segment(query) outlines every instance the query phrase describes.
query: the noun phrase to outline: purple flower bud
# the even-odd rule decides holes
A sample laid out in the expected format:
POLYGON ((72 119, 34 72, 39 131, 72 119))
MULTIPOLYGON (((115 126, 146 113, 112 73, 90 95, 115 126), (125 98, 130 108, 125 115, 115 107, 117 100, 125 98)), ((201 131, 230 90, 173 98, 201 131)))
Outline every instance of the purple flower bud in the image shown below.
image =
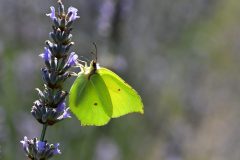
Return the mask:
POLYGON ((66 103, 65 102, 61 102, 63 103, 58 104, 57 108, 57 112, 64 112, 64 111, 66 107, 66 103))
POLYGON ((71 67, 77 64, 78 55, 76 54, 74 53, 76 52, 72 52, 69 57, 69 58, 67 62, 67 66, 70 67, 71 67))
POLYGON ((71 118, 71 116, 69 112, 69 108, 66 108, 66 104, 65 101, 62 102, 58 104, 59 105, 55 108, 51 108, 41 105, 43 104, 39 104, 38 105, 39 101, 36 101, 33 106, 31 112, 32 114, 40 123, 45 124, 52 125, 58 122, 67 118, 71 118))
POLYGON ((51 9, 51 13, 45 15, 49 16, 54 22, 54 19, 56 19, 55 10, 55 9, 52 5, 50 8, 51 9))
POLYGON ((51 57, 51 52, 46 46, 45 49, 44 53, 43 53, 38 56, 42 57, 45 61, 50 61, 51 57))
POLYGON ((78 9, 77 9, 73 7, 69 7, 68 10, 68 14, 72 13, 71 14, 70 18, 69 16, 69 21, 73 21, 77 19, 77 18, 81 18, 78 16, 77 15, 78 9))
POLYGON ((38 141, 37 141, 36 145, 37 149, 39 152, 43 152, 45 149, 46 142, 38 141))

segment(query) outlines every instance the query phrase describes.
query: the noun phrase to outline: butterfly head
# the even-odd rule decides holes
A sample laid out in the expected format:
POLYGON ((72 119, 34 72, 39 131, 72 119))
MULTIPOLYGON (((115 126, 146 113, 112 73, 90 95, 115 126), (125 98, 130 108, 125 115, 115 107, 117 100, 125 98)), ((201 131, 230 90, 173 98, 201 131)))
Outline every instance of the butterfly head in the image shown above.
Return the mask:
POLYGON ((97 62, 97 47, 95 43, 93 43, 93 44, 95 48, 95 52, 90 52, 94 57, 92 61, 91 61, 89 66, 86 61, 83 61, 79 60, 79 62, 84 63, 84 65, 80 64, 81 72, 78 74, 83 74, 88 75, 88 79, 90 79, 91 76, 96 73, 97 69, 101 68, 100 67, 98 63, 97 62))
POLYGON ((88 78, 89 80, 91 76, 96 73, 97 69, 99 69, 99 66, 97 62, 97 47, 96 43, 93 43, 93 44, 95 48, 95 52, 89 52, 94 56, 94 60, 91 61, 90 65, 87 69, 87 73, 85 74, 88 74, 88 78))

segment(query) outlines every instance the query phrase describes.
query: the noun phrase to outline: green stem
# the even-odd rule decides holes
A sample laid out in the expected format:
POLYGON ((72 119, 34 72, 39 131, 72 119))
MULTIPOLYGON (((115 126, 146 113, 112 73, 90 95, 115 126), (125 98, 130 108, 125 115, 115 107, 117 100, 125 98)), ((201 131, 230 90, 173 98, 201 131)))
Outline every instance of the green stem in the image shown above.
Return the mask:
POLYGON ((40 141, 44 141, 45 133, 46 133, 47 125, 45 124, 43 124, 43 127, 41 135, 40 141))

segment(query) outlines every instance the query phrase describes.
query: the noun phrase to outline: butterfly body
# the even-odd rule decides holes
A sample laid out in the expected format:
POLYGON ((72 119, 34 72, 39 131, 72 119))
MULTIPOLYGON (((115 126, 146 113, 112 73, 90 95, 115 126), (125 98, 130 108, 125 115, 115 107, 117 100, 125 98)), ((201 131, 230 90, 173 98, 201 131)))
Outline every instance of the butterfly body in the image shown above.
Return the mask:
POLYGON ((90 66, 81 67, 81 71, 78 76, 70 90, 69 105, 71 110, 77 117, 81 122, 82 125, 90 125, 101 126, 107 124, 111 118, 115 118, 132 112, 136 112, 143 113, 143 105, 140 97, 135 90, 117 75, 113 72, 105 68, 99 67, 96 62, 92 61, 90 66))

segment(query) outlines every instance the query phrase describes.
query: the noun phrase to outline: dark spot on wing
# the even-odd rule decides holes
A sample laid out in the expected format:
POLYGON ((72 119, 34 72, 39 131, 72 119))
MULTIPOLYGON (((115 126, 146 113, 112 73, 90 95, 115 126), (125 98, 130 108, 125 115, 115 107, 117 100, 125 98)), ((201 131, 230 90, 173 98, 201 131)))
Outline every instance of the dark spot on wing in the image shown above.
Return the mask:
POLYGON ((97 102, 96 103, 95 101, 94 106, 97 106, 97 102))
POLYGON ((118 91, 121 91, 121 89, 118 89, 118 91))

